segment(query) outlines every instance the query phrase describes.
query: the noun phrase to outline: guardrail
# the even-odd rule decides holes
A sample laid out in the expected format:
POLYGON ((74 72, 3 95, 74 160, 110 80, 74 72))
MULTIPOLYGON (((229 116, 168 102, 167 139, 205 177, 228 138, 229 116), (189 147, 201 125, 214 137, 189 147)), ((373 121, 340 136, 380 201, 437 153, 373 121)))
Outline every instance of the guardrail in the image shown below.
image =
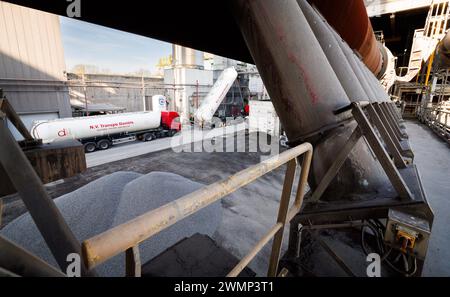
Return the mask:
POLYGON ((304 143, 280 154, 239 172, 223 180, 204 187, 156 209, 143 214, 133 219, 86 240, 82 244, 82 258, 89 270, 122 252, 126 252, 126 276, 140 276, 140 258, 138 244, 162 231, 168 227, 232 193, 286 163, 287 165, 276 224, 271 228, 247 255, 237 265, 227 276, 237 276, 273 237, 272 251, 269 264, 268 276, 276 276, 283 237, 283 231, 286 224, 300 211, 302 204, 313 151, 312 144, 304 143), (297 157, 305 154, 301 167, 301 172, 293 205, 289 209, 289 204, 292 192, 292 188, 297 167, 297 157))
POLYGON ((419 120, 424 123, 428 125, 433 131, 448 142, 450 143, 450 111, 445 110, 437 108, 423 108, 419 115, 419 120))

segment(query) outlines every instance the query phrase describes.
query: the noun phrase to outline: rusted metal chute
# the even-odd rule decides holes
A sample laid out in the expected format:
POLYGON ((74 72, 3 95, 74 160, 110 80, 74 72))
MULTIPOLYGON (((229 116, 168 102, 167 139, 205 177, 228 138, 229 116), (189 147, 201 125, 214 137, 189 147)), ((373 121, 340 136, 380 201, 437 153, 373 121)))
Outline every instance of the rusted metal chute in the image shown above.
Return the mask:
POLYGON ((361 101, 368 101, 369 97, 364 90, 359 80, 339 45, 337 40, 334 39, 333 34, 327 25, 325 20, 304 0, 297 0, 300 7, 317 39, 329 62, 344 89, 350 101, 354 102, 361 101))
MULTIPOLYGON (((309 181, 312 188, 320 181, 333 161, 335 155, 345 144, 355 126, 350 114, 346 113, 335 115, 333 111, 350 104, 350 100, 302 11, 296 1, 256 1, 234 0, 233 10, 245 40, 265 84, 291 144, 309 141, 316 147, 309 181)), ((337 199, 349 189, 362 192, 374 190, 383 185, 386 181, 384 176, 365 143, 361 141, 357 145, 342 168, 337 179, 340 183, 335 183, 329 188, 333 199, 337 199)))

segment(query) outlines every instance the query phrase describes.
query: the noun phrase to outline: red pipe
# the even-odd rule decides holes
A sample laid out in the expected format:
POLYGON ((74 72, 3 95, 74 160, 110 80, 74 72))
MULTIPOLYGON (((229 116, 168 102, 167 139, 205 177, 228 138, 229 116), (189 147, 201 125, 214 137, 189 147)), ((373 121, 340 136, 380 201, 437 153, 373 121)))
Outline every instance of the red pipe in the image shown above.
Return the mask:
POLYGON ((363 0, 309 0, 320 12, 328 22, 340 35, 349 45, 353 49, 354 49, 360 54, 365 65, 377 76, 381 70, 383 61, 379 46, 374 34, 363 0))

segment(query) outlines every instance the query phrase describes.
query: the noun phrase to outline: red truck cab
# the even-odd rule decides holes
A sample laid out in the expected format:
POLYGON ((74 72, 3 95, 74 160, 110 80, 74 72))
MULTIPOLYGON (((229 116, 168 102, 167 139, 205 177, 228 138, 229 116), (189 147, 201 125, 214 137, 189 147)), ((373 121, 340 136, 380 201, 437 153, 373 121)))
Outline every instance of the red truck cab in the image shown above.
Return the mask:
POLYGON ((181 130, 181 124, 178 112, 174 111, 161 111, 161 124, 164 128, 178 132, 181 130))

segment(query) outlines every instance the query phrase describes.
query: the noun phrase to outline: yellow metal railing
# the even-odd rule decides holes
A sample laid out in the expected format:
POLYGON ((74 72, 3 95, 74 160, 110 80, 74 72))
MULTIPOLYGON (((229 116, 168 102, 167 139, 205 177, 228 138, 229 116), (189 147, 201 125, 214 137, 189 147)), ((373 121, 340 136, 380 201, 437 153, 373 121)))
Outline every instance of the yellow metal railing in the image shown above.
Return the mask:
POLYGON ((238 264, 227 276, 237 276, 273 237, 272 251, 269 265, 268 276, 275 276, 278 269, 284 227, 299 211, 302 204, 313 151, 311 144, 304 143, 280 154, 239 172, 223 180, 204 187, 156 209, 143 214, 133 219, 86 240, 82 244, 82 255, 87 268, 91 269, 122 252, 126 252, 126 275, 131 276, 140 276, 140 260, 138 244, 168 227, 230 194, 260 177, 286 163, 287 165, 278 214, 276 223, 248 254, 238 264), (294 203, 289 209, 289 205, 297 164, 297 157, 304 154, 301 171, 294 203))

